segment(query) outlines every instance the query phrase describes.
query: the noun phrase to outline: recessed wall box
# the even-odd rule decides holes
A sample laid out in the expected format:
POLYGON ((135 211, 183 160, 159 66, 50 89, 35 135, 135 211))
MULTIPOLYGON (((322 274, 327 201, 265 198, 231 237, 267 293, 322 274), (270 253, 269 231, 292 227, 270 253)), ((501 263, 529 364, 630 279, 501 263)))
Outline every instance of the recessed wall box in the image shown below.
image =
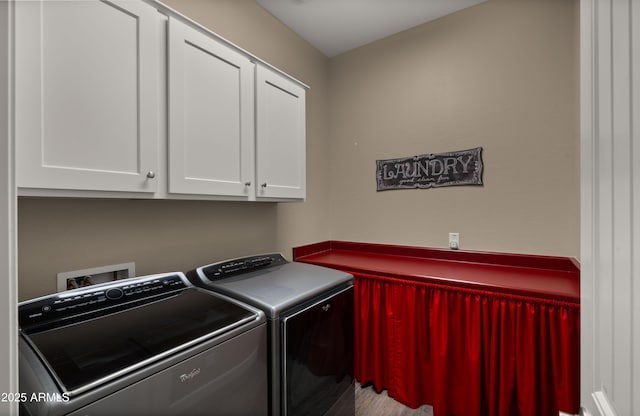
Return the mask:
POLYGON ((57 273, 57 288, 58 292, 101 283, 109 282, 115 280, 127 278, 135 276, 135 261, 129 263, 125 263, 73 271, 57 273))

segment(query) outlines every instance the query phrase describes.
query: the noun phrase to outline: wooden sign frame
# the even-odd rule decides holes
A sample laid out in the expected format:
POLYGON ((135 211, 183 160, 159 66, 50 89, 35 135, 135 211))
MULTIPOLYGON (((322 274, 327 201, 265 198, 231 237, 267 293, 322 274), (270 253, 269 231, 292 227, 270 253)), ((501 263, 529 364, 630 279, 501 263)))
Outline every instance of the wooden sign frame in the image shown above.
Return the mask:
POLYGON ((377 191, 401 189, 423 189, 452 186, 469 185, 483 185, 482 174, 483 174, 482 147, 472 149, 442 153, 434 153, 402 158, 382 160, 376 160, 376 169, 377 191))

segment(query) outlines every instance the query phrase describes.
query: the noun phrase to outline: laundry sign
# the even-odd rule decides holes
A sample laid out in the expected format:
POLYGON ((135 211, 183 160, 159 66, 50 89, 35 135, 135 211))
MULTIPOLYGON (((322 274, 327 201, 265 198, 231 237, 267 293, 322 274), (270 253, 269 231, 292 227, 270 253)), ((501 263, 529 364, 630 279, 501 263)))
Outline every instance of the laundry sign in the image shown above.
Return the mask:
POLYGON ((376 160, 377 191, 382 191, 396 189, 405 189, 441 187, 463 185, 482 185, 483 164, 482 159, 482 147, 472 149, 442 153, 435 153, 395 159, 376 160))

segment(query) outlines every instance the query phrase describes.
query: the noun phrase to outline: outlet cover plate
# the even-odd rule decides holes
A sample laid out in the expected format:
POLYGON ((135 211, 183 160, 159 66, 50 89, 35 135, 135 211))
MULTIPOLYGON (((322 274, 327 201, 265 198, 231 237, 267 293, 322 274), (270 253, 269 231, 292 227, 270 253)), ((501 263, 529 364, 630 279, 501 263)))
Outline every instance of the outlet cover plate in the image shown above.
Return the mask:
POLYGON ((456 250, 460 248, 459 235, 460 234, 456 232, 453 232, 449 233, 449 248, 456 250))

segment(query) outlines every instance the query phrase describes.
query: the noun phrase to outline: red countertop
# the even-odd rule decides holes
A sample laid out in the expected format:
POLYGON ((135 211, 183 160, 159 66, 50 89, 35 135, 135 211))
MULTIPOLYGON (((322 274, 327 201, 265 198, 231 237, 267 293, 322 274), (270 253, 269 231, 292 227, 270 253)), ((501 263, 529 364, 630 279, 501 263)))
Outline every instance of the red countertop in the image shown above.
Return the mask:
POLYGON ((405 246, 335 241, 327 241, 294 248, 294 260, 333 268, 355 273, 364 273, 454 286, 577 303, 580 301, 580 271, 578 262, 574 258, 517 254, 439 249, 405 246))

